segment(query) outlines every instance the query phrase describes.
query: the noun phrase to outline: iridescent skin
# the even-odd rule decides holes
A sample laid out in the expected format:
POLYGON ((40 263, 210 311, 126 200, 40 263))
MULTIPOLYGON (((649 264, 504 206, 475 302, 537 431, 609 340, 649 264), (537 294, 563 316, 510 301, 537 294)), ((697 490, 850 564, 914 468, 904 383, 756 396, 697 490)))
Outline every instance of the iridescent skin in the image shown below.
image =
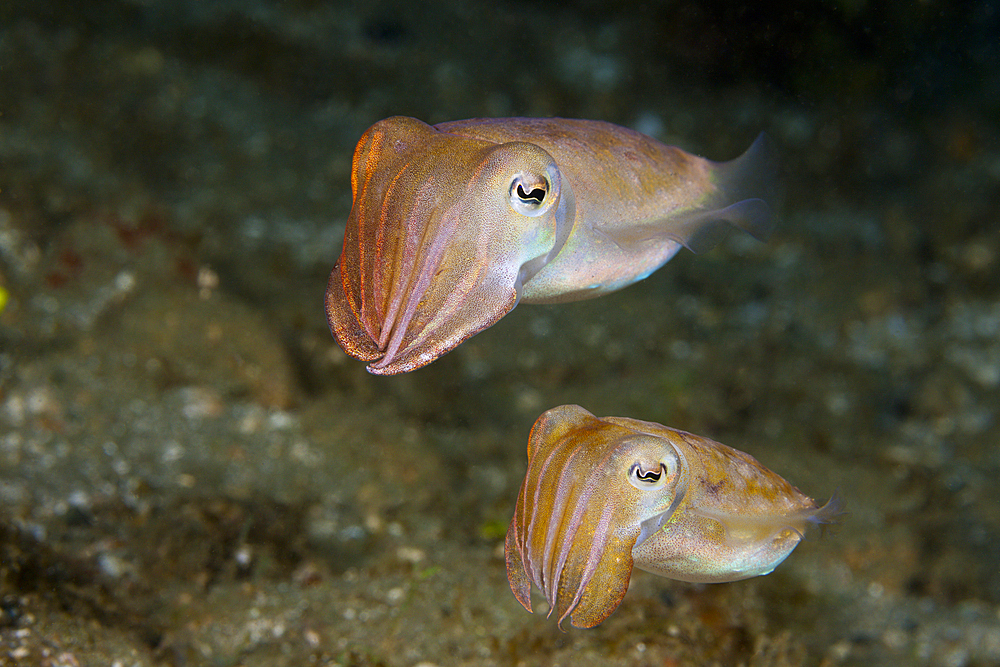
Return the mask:
POLYGON ((521 604, 531 612, 530 585, 538 586, 560 623, 568 617, 575 627, 593 627, 604 621, 619 606, 628 587, 633 566, 673 579, 694 582, 729 582, 770 573, 798 545, 808 525, 834 522, 844 511, 836 496, 822 507, 747 454, 705 438, 654 423, 619 417, 598 418, 577 405, 565 405, 547 411, 535 423, 529 439, 527 472, 506 537, 507 572, 512 591, 521 604))
POLYGON ((763 240, 772 228, 768 207, 761 198, 769 182, 770 163, 762 137, 740 159, 716 164, 622 127, 598 121, 524 118, 464 120, 431 126, 413 118, 393 117, 378 122, 363 134, 354 153, 351 182, 354 202, 347 224, 342 254, 330 277, 325 306, 332 334, 349 354, 368 363, 372 374, 398 374, 424 366, 500 319, 519 302, 546 303, 584 299, 614 291, 648 276, 685 245, 698 253, 711 247, 728 227, 736 226, 763 240))

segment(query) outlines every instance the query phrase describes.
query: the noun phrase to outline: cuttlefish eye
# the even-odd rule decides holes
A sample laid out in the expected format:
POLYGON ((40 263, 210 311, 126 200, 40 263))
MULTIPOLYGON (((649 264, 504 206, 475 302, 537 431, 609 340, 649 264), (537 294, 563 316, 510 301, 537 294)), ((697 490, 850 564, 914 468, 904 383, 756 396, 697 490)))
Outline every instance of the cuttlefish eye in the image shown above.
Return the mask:
POLYGON ((651 491, 663 488, 668 482, 671 476, 671 471, 665 463, 660 461, 652 465, 639 461, 636 461, 630 466, 628 474, 629 482, 636 488, 642 491, 651 491))
POLYGON ((509 199, 511 207, 520 214, 533 217, 540 215, 549 208, 551 201, 551 185, 547 177, 540 174, 516 174, 512 180, 509 189, 509 199))

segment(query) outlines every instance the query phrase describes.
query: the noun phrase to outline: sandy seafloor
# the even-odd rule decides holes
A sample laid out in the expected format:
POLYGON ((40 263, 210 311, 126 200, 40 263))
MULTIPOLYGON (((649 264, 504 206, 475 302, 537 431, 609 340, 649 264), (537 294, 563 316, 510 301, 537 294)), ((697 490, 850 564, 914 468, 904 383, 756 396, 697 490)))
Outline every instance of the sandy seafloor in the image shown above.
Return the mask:
POLYGON ((0 665, 875 665, 1000 665, 1000 172, 997 7, 990 3, 924 3, 892 9, 861 2, 765 11, 723 3, 580 4, 340 5, 315 1, 103 0, 89 3, 12 0, 0 14, 0 665), (400 377, 376 378, 338 349, 326 328, 322 298, 350 207, 349 164, 354 144, 368 124, 399 113, 434 122, 477 116, 556 115, 617 121, 714 160, 736 157, 761 130, 771 135, 786 168, 779 227, 766 245, 735 236, 704 256, 684 252, 644 282, 599 300, 554 306, 523 306, 426 369, 400 377), (809 494, 822 500, 839 488, 851 513, 835 534, 812 533, 773 575, 737 583, 695 586, 636 572, 621 608, 597 629, 559 632, 553 619, 523 611, 507 587, 501 543, 524 471, 527 430, 544 409, 565 403, 684 428, 749 452, 809 494))

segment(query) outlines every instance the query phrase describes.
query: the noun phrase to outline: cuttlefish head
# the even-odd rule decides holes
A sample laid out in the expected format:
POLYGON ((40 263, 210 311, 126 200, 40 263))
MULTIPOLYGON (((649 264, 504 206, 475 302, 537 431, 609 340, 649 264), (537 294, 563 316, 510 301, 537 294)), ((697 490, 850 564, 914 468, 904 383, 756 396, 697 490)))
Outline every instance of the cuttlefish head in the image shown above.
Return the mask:
POLYGON ((332 333, 347 353, 369 363, 368 370, 376 374, 397 374, 424 366, 500 319, 517 304, 522 286, 558 251, 568 232, 565 212, 573 197, 566 195, 560 173, 551 155, 536 145, 523 142, 494 143, 445 133, 416 119, 395 116, 376 123, 360 139, 353 158, 352 179, 353 205, 347 224, 342 254, 330 277, 325 308, 332 333))
POLYGON ((687 465, 680 453, 665 440, 599 419, 577 405, 555 407, 541 416, 532 429, 528 447, 528 469, 507 534, 505 547, 508 577, 515 596, 526 609, 531 612, 530 585, 537 585, 561 624, 567 616, 576 627, 592 627, 604 621, 618 607, 627 590, 633 567, 632 551, 646 523, 669 517, 683 500, 689 481, 687 465))

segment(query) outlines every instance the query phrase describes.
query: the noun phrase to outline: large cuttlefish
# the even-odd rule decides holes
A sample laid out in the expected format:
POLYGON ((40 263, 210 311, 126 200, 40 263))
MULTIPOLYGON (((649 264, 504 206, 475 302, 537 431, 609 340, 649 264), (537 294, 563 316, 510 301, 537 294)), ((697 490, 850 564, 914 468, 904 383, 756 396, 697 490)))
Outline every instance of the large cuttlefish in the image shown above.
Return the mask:
POLYGON ((770 161, 764 140, 760 137, 741 158, 720 164, 690 154, 623 127, 599 121, 519 118, 466 120, 430 125, 410 117, 392 117, 376 123, 363 134, 353 156, 351 180, 353 199, 340 258, 331 275, 326 296, 326 312, 332 333, 347 353, 368 363, 374 374, 397 374, 425 366, 506 315, 518 302, 547 303, 585 299, 617 290, 649 275, 685 246, 697 252, 710 248, 730 225, 740 228, 764 240, 772 229, 768 207, 761 198, 770 183, 770 161))
POLYGON ((506 565, 511 588, 519 602, 531 612, 531 584, 538 586, 560 623, 568 617, 576 627, 592 627, 604 621, 619 606, 627 590, 633 566, 667 577, 690 582, 729 582, 770 573, 797 546, 809 525, 836 522, 843 513, 843 503, 835 496, 822 507, 747 454, 711 440, 654 423, 619 417, 598 418, 577 405, 564 405, 545 412, 534 425, 529 439, 527 472, 506 537, 506 565))

